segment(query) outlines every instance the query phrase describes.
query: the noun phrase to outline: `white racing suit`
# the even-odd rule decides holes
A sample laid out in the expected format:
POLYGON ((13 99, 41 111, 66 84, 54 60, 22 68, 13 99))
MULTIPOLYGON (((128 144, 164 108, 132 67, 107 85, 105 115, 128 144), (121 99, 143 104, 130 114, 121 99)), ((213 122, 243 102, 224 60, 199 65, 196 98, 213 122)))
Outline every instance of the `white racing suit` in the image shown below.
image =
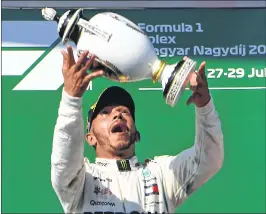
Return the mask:
POLYGON ((136 214, 143 213, 174 213, 175 209, 196 190, 208 180, 221 168, 223 160, 223 136, 220 121, 214 107, 212 99, 205 107, 199 108, 196 107, 196 130, 195 145, 176 156, 165 155, 140 163, 136 156, 128 160, 120 161, 96 158, 95 163, 90 163, 88 159, 83 157, 84 147, 84 125, 82 113, 82 98, 71 97, 63 91, 59 111, 54 133, 52 154, 51 179, 53 187, 59 199, 65 213, 110 214, 115 213, 119 214, 126 213, 136 214))

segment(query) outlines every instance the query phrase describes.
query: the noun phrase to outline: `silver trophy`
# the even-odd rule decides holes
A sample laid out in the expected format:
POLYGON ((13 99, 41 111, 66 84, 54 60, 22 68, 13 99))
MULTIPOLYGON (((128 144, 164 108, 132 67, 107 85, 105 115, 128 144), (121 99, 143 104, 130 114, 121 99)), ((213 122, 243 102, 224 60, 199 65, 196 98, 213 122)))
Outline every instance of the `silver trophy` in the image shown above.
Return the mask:
POLYGON ((77 51, 78 55, 87 50, 89 51, 88 59, 93 54, 97 56, 95 60, 97 65, 90 68, 91 72, 101 68, 104 72, 104 77, 110 80, 118 82, 133 82, 151 79, 154 83, 158 82, 162 85, 163 93, 166 103, 173 107, 176 104, 189 82, 190 77, 195 70, 196 65, 195 61, 187 57, 180 61, 174 64, 168 64, 164 61, 158 58, 154 48, 146 33, 134 23, 126 18, 118 14, 110 12, 105 12, 99 13, 87 19, 83 15, 83 9, 71 10, 66 11, 62 16, 58 16, 55 10, 51 8, 44 8, 41 13, 46 20, 55 21, 58 23, 58 33, 64 45, 70 41, 74 42, 77 47, 77 51))

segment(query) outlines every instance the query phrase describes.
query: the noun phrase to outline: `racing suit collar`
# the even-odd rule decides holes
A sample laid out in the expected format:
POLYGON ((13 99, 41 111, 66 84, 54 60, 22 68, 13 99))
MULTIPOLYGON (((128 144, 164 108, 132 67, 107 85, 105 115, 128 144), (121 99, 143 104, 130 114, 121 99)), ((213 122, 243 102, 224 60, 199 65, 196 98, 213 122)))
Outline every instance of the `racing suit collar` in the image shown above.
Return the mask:
POLYGON ((103 167, 107 167, 107 168, 119 171, 129 171, 137 169, 140 165, 136 156, 134 156, 128 159, 124 159, 120 160, 113 159, 97 158, 96 159, 95 164, 103 167))

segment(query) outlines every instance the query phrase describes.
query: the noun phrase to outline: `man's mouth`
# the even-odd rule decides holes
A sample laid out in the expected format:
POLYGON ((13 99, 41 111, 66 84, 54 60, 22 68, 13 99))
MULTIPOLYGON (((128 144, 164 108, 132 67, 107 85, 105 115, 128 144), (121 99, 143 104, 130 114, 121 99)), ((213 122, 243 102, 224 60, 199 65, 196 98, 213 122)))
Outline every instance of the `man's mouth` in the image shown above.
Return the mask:
POLYGON ((120 123, 115 125, 111 128, 111 133, 123 133, 128 131, 128 129, 126 125, 127 124, 120 123))

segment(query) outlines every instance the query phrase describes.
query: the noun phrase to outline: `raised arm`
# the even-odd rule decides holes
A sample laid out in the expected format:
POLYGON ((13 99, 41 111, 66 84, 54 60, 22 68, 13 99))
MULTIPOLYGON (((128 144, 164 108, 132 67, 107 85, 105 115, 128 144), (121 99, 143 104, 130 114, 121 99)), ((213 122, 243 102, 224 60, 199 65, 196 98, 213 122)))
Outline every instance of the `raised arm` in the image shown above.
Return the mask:
POLYGON ((85 73, 94 59, 89 60, 81 69, 81 64, 87 55, 89 53, 85 52, 80 56, 76 64, 73 55, 72 48, 68 46, 68 53, 62 52, 64 59, 63 67, 64 87, 62 94, 62 98, 59 106, 58 115, 54 131, 53 144, 51 159, 51 179, 52 185, 58 197, 65 213, 73 212, 78 210, 78 204, 82 196, 85 177, 84 159, 83 155, 84 149, 84 127, 82 115, 82 96, 92 78, 102 75, 101 71, 90 74, 85 73))
POLYGON ((207 81, 204 72, 204 68, 205 64, 202 64, 199 70, 199 77, 203 79, 196 81, 200 82, 195 88, 192 84, 193 95, 189 98, 188 103, 193 102, 195 103, 196 121, 196 129, 195 142, 193 146, 176 156, 162 156, 155 159, 160 163, 164 176, 164 184, 166 191, 166 196, 168 200, 169 212, 172 212, 190 196, 194 192, 214 175, 222 166, 224 157, 223 136, 220 120, 214 106, 213 100, 210 95, 207 86, 209 86, 202 81, 207 81))

